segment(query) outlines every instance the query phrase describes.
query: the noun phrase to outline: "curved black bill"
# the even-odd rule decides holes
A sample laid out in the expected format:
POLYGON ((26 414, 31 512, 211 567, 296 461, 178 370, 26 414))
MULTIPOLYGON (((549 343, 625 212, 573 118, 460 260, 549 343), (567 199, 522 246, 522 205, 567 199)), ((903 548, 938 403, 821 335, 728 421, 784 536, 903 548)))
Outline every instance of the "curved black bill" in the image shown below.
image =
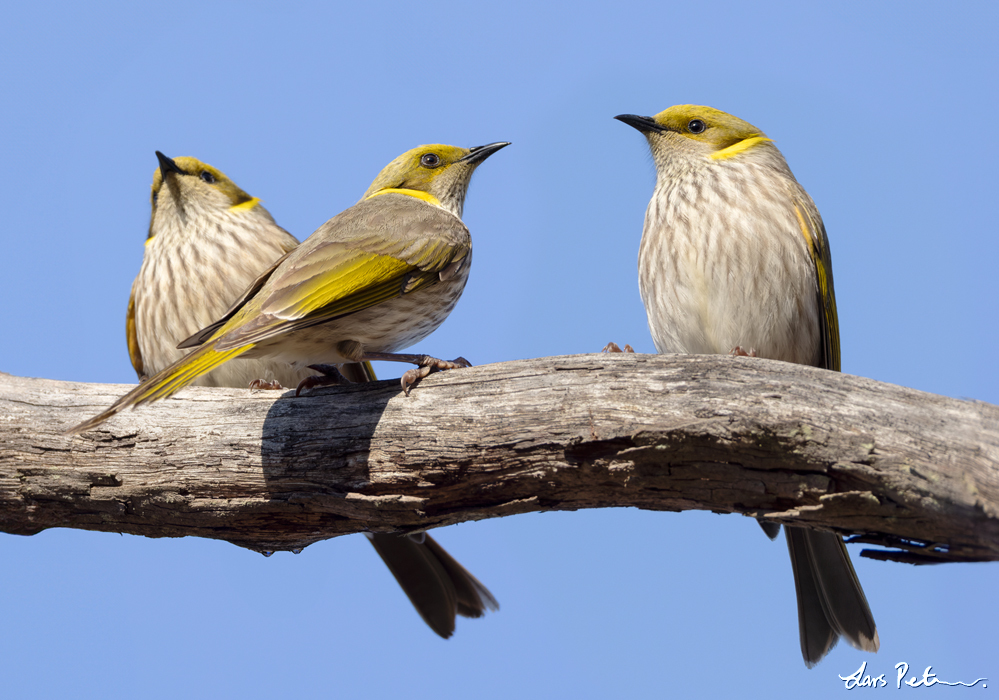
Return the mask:
POLYGON ((651 131, 661 132, 665 129, 659 125, 650 117, 628 114, 614 116, 614 118, 644 133, 651 131))
POLYGON ((177 165, 174 160, 166 156, 162 153, 158 151, 154 151, 159 161, 161 173, 164 175, 168 172, 174 172, 180 174, 185 174, 177 165))
POLYGON ((511 144, 508 142, 495 142, 485 145, 471 148, 470 153, 461 159, 461 162, 472 163, 480 163, 494 153, 499 150, 511 144))

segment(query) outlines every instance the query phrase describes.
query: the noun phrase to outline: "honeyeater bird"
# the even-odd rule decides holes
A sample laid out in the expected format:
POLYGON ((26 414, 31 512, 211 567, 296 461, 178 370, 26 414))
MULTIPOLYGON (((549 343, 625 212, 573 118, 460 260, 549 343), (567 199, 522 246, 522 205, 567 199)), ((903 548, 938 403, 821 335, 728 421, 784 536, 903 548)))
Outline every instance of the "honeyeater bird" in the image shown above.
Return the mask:
MULTIPOLYGON (((839 333, 830 255, 825 229, 815 204, 793 175, 780 151, 760 129, 725 112, 705 106, 678 105, 651 117, 621 115, 615 118, 639 130, 648 141, 657 170, 657 183, 647 210, 639 255, 639 284, 656 350, 660 353, 741 353, 840 371, 839 333)), ((874 619, 841 537, 831 532, 788 526, 785 530, 796 587, 801 648, 806 665, 813 666, 833 647, 840 636, 859 649, 876 652, 880 644, 874 619)), ((763 526, 773 538, 778 528, 763 526)))
MULTIPOLYGON (((258 199, 247 194, 219 170, 192 158, 170 159, 157 151, 159 162, 152 185, 152 215, 142 267, 133 285, 126 325, 129 353, 140 380, 161 372, 190 352, 176 348, 179 343, 222 316, 253 282, 280 258, 297 247, 299 242, 277 224, 258 199)), ((443 638, 453 634, 456 614, 474 618, 499 607, 491 593, 426 533, 403 536, 377 533, 366 534, 426 623, 443 638)), ((307 367, 297 368, 285 360, 265 355, 223 364, 190 383, 230 387, 295 385, 313 374, 307 367)), ((352 382, 375 379, 369 362, 343 364, 342 371, 352 382)), ((383 171, 365 198, 395 183, 383 171)), ((461 196, 476 162, 481 162, 487 152, 468 165, 461 196)), ((335 246, 327 246, 325 256, 336 267, 335 246)), ((464 230, 462 223, 444 219, 447 227, 464 230)), ((427 197, 426 189, 413 190, 411 197, 427 197)), ((433 149, 450 147, 424 147, 421 158, 433 149)), ((454 215, 461 214, 459 201, 454 215)))
MULTIPOLYGON (((126 319, 126 332, 130 358, 140 381, 164 369, 190 352, 176 348, 178 344, 222 316, 243 291, 278 259, 298 246, 298 240, 279 226, 257 197, 251 197, 217 169, 190 157, 171 159, 156 151, 159 166, 154 173, 151 197, 152 212, 142 265, 132 287, 126 319)), ((291 365, 262 358, 224 364, 194 379, 191 384, 206 386, 245 387, 259 380, 293 386, 314 373, 308 369, 294 370, 291 365)))
POLYGON ((426 337, 441 324, 457 303, 469 274, 472 251, 470 234, 460 217, 467 188, 476 166, 508 143, 500 142, 468 149, 436 144, 417 147, 399 156, 382 170, 359 202, 326 222, 301 244, 257 277, 222 317, 181 343, 180 348, 198 348, 150 377, 98 415, 68 430, 73 435, 92 429, 124 409, 168 397, 202 375, 235 358, 267 358, 299 369, 312 365, 332 365, 379 360, 407 362, 419 365, 402 376, 404 389, 433 370, 469 366, 466 360, 444 361, 426 356, 394 353, 426 337))

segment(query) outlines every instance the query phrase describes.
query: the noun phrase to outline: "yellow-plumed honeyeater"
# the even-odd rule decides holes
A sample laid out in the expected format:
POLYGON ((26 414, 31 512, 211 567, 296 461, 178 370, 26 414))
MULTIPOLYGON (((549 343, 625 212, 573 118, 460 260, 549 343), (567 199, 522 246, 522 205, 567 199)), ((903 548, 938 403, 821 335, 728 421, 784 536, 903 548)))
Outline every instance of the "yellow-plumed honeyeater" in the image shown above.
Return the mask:
MULTIPOLYGON (((639 284, 655 346, 660 353, 719 353, 752 354, 761 357, 840 370, 839 332, 828 243, 821 217, 811 198, 794 178, 781 152, 761 130, 727 113, 708 107, 680 104, 651 117, 621 115, 616 118, 640 131, 649 143, 657 171, 657 183, 646 214, 639 256, 639 284)), ((840 535, 802 527, 785 527, 796 587, 801 649, 806 665, 813 666, 843 637, 856 648, 876 653, 880 643, 873 616, 840 535)), ((763 528, 773 538, 780 528, 769 523, 763 528)))
MULTIPOLYGON (((130 359, 141 381, 171 365, 189 352, 177 348, 178 344, 224 315, 231 305, 252 282, 274 262, 297 247, 299 241, 279 226, 257 198, 250 196, 216 168, 189 157, 171 159, 157 151, 159 165, 154 174, 151 196, 152 214, 141 267, 132 287, 126 320, 126 330, 130 359)), ((192 380, 192 384, 206 386, 245 387, 258 380, 294 386, 314 372, 294 369, 289 364, 263 358, 225 364, 192 380)))
POLYGON ((180 344, 198 349, 150 377, 103 412, 69 430, 74 435, 94 428, 123 409, 168 397, 202 375, 235 358, 268 358, 300 369, 309 366, 380 360, 408 362, 419 365, 402 376, 404 389, 434 369, 449 369, 469 365, 461 359, 449 362, 425 356, 393 353, 426 337, 441 324, 457 303, 469 274, 472 250, 470 234, 460 217, 467 188, 476 166, 508 143, 502 142, 469 149, 443 145, 420 146, 401 155, 382 170, 359 202, 325 223, 299 246, 282 257, 251 284, 224 316, 180 344))
MULTIPOLYGON (((140 379, 160 373, 187 353, 176 345, 224 315, 250 284, 299 244, 295 238, 278 226, 257 198, 249 196, 219 170, 192 158, 170 159, 157 151, 160 167, 155 171, 152 192, 152 216, 142 268, 133 285, 127 316, 127 335, 130 357, 140 379)), ((427 624, 445 639, 454 632, 456 614, 476 618, 499 606, 490 592, 426 533, 411 536, 365 533, 427 624)), ((312 374, 307 368, 297 369, 287 361, 266 356, 221 365, 191 382, 211 386, 277 386, 298 383, 312 374)), ((342 372, 353 382, 375 379, 369 362, 345 364, 342 372)))

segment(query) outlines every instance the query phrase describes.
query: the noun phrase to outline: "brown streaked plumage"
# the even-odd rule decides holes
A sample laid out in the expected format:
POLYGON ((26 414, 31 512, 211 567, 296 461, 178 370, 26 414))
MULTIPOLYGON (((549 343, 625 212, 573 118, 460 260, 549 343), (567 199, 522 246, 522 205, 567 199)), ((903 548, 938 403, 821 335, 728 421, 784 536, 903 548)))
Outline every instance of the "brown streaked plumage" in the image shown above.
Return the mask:
MULTIPOLYGON (((297 240, 276 223, 268 211, 218 170, 191 157, 170 159, 157 152, 161 166, 155 172, 151 195, 152 212, 142 266, 133 284, 125 323, 130 357, 140 380, 161 371, 188 353, 176 346, 221 316, 266 267, 299 245, 297 240)), ((192 381, 194 385, 244 387, 259 379, 293 386, 312 373, 305 369, 296 370, 285 363, 254 360, 224 365, 192 381)))
MULTIPOLYGON (((297 246, 297 240, 276 224, 266 210, 218 170, 193 158, 170 159, 157 151, 160 165, 153 178, 151 223, 142 267, 133 285, 126 321, 129 355, 140 379, 158 373, 187 354, 177 344, 220 318, 259 289, 258 278, 297 246)), ((398 536, 384 533, 368 533, 368 538, 424 621, 438 634, 446 639, 454 632, 456 615, 479 617, 499 606, 492 594, 429 535, 398 536)), ((259 357, 227 363, 196 379, 194 383, 209 386, 245 387, 259 379, 293 386, 313 374, 306 366, 264 354, 259 357)), ((376 380, 369 362, 344 364, 341 368, 348 381, 360 382, 376 380)), ((372 337, 385 322, 374 314, 371 320, 372 337)), ((334 259, 338 252, 332 244, 325 257, 334 259)), ((416 324, 414 335, 432 330, 416 324)), ((447 303, 453 306, 460 294, 460 288, 447 303)), ((392 219, 392 205, 382 211, 392 219)), ((468 237, 463 226, 457 238, 468 237)), ((345 248, 340 254, 351 255, 345 248)))
MULTIPOLYGON (((647 210, 639 256, 639 283, 656 349, 661 353, 728 353, 741 348, 754 350, 756 356, 840 370, 839 335, 828 243, 820 215, 810 197, 792 175, 780 151, 762 131, 736 117, 708 107, 681 104, 652 117, 621 115, 617 118, 645 134, 657 168, 657 184, 647 210)), ((786 527, 786 533, 797 595, 801 651, 807 666, 814 666, 835 644, 840 635, 858 649, 876 652, 879 646, 878 630, 840 535, 801 527, 786 527)), ((766 533, 775 537, 778 528, 764 523, 766 533)))
POLYGON ((374 181, 379 187, 360 202, 329 221, 259 277, 221 319, 182 343, 180 347, 200 346, 116 401, 108 410, 66 431, 72 435, 94 428, 123 409, 168 397, 202 375, 235 358, 265 356, 299 367, 356 361, 389 360, 419 364, 402 376, 404 390, 433 370, 469 366, 462 357, 450 362, 424 356, 392 354, 404 342, 415 342, 430 333, 445 319, 464 286, 471 258, 471 237, 458 215, 472 173, 488 156, 509 144, 503 142, 470 149, 434 144, 412 149, 385 168, 374 181))

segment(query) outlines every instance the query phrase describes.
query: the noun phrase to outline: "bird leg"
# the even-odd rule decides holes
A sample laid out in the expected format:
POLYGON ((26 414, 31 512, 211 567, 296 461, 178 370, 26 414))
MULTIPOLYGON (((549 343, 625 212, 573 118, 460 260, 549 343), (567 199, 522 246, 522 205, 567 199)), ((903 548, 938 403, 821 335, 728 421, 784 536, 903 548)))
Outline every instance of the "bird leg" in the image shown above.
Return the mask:
POLYGON ((300 396, 301 391, 317 387, 348 384, 353 383, 344 377, 337 366, 332 364, 316 364, 307 366, 323 374, 320 375, 313 375, 302 380, 298 385, 296 391, 296 396, 300 396))
POLYGON ((602 350, 601 352, 608 353, 634 353, 634 350, 630 344, 625 344, 623 351, 616 343, 612 341, 607 344, 602 350))
POLYGON ((416 364, 417 368, 411 369, 404 373, 400 380, 404 392, 408 397, 411 387, 434 371, 453 369, 466 368, 473 366, 466 359, 459 357, 451 361, 447 361, 425 355, 388 353, 381 353, 365 352, 361 359, 365 361, 392 361, 416 364))
POLYGON ((284 388, 278 380, 269 381, 261 379, 256 379, 250 383, 248 388, 252 391, 263 390, 282 390, 284 388))
POLYGON ((756 350, 751 348, 747 353, 741 346, 736 346, 730 351, 729 355, 739 357, 757 357, 756 350))

